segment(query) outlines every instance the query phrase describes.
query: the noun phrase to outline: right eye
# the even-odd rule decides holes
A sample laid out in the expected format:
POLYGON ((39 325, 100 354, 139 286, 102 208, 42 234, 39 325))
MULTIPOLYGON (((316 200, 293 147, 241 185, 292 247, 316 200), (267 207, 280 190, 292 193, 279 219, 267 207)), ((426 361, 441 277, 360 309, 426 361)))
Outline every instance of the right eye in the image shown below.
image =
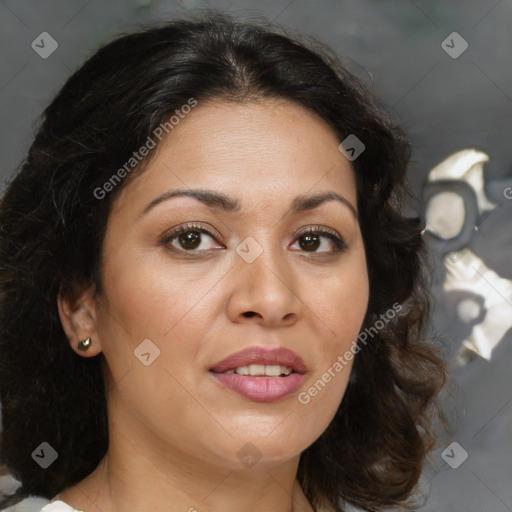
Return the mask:
POLYGON ((163 244, 167 246, 170 245, 175 250, 183 252, 199 252, 208 251, 214 249, 225 248, 221 245, 217 245, 211 243, 216 240, 215 235, 205 228, 199 225, 193 224, 187 224, 174 229, 173 229, 165 235, 161 242, 163 244))

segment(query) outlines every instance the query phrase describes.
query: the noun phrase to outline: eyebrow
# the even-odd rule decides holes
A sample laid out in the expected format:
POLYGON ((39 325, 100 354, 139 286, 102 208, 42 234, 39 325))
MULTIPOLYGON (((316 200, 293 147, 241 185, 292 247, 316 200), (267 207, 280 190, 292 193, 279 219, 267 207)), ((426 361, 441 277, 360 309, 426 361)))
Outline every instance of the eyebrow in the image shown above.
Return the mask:
MULTIPOLYGON (((167 191, 158 197, 149 202, 144 209, 140 212, 139 217, 143 216, 156 206, 161 203, 175 197, 192 197, 209 207, 220 211, 229 212, 240 212, 241 206, 238 200, 229 197, 221 193, 209 190, 199 189, 176 189, 167 191)), ((319 206, 326 201, 337 201, 347 207, 357 220, 358 218, 358 213, 355 207, 345 198, 341 195, 333 191, 328 191, 310 195, 300 195, 294 198, 291 204, 289 211, 294 214, 313 209, 319 206)))

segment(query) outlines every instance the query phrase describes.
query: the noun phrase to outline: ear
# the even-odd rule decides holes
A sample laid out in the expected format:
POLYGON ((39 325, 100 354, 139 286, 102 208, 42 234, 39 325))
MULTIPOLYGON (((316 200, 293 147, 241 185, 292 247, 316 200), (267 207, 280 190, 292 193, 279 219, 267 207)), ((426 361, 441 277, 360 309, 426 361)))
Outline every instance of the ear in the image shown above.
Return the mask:
POLYGON ((97 328, 96 305, 96 300, 93 296, 94 292, 94 284, 92 286, 76 294, 72 293, 66 296, 59 293, 57 297, 57 302, 60 320, 71 347, 76 353, 83 357, 90 357, 98 355, 102 351, 101 342, 97 328), (89 337, 91 338, 91 344, 86 352, 82 352, 77 348, 77 344, 89 337))

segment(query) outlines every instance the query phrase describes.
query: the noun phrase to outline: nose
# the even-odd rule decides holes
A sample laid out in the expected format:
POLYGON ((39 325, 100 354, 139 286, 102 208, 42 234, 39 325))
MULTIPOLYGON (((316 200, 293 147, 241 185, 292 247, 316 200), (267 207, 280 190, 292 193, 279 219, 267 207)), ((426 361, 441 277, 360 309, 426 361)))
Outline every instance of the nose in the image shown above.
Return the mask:
POLYGON ((234 262, 235 267, 231 273, 232 285, 227 303, 227 313, 232 322, 239 323, 252 322, 266 327, 275 328, 293 325, 298 319, 304 306, 298 294, 298 279, 287 261, 286 256, 280 249, 273 250, 265 249, 260 256, 250 263, 237 255, 234 262))

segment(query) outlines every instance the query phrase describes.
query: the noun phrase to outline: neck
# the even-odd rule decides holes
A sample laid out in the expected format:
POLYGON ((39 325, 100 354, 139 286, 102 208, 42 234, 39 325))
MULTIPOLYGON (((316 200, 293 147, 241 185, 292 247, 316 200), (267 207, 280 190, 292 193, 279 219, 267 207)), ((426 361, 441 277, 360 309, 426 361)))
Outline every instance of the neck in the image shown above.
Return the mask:
POLYGON ((86 478, 77 484, 64 490, 57 497, 77 509, 86 512, 115 512, 129 510, 133 512, 146 512, 150 510, 164 510, 170 512, 237 512, 241 510, 256 512, 314 512, 296 479, 299 456, 278 465, 258 467, 260 463, 250 468, 239 469, 194 459, 189 455, 167 447, 158 446, 147 436, 137 436, 132 430, 129 434, 117 432, 110 439, 109 450, 96 469, 86 478))

